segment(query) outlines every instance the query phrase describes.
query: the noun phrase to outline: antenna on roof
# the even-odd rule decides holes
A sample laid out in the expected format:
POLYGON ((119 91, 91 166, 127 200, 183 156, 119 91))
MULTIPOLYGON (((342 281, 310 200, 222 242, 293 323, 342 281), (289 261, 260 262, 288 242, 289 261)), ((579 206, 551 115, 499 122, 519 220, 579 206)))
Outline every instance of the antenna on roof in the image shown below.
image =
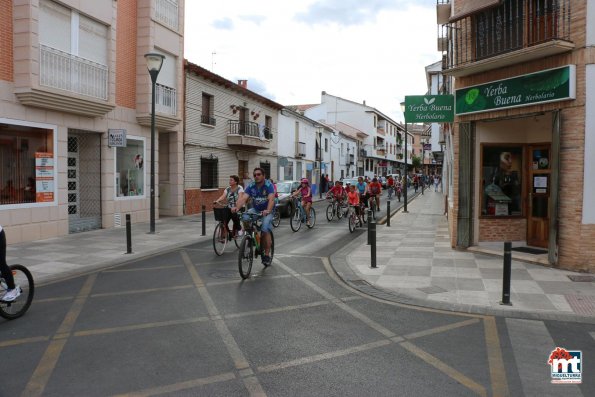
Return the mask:
POLYGON ((214 50, 211 55, 212 55, 212 59, 211 72, 213 72, 214 66, 214 64, 216 64, 214 60, 215 55, 217 54, 215 50, 214 50))

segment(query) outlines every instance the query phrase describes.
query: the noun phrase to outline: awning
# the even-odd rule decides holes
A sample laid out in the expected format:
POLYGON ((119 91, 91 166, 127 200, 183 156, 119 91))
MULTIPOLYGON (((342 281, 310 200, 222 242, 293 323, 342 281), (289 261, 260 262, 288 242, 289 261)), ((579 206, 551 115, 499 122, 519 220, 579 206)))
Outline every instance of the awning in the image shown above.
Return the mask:
POLYGON ((463 2, 461 6, 456 11, 456 13, 448 20, 451 22, 457 21, 470 15, 484 10, 490 8, 500 5, 504 0, 475 0, 473 1, 469 1, 463 2))

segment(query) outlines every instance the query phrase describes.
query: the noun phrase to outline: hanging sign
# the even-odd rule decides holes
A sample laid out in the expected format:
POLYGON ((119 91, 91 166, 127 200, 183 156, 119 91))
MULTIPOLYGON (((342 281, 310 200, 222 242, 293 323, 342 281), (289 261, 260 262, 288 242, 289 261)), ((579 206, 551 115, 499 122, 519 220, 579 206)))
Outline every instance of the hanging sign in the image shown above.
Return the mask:
POLYGON ((39 152, 35 152, 35 165, 36 187, 36 202, 54 202, 54 160, 53 153, 39 152))
POLYGON ((564 67, 547 70, 502 80, 494 81, 480 85, 467 87, 456 90, 456 115, 469 114, 531 105, 572 99, 576 98, 576 65, 569 65, 564 67))
POLYGON ((127 147, 126 131, 125 129, 108 129, 108 146, 111 147, 127 147))
POLYGON ((405 123, 442 123, 454 121, 454 95, 424 95, 422 96, 405 96, 405 123))

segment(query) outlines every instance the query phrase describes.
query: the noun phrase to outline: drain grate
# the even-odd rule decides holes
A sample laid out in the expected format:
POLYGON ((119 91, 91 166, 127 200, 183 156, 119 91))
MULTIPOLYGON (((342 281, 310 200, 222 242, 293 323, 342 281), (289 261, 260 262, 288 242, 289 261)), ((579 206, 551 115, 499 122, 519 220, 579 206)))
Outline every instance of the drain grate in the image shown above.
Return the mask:
POLYGON ((579 295, 564 295, 568 303, 575 313, 582 315, 592 316, 595 315, 595 296, 579 295))
POLYGON ((595 282, 595 276, 585 275, 569 275, 567 276, 571 281, 576 282, 595 282))

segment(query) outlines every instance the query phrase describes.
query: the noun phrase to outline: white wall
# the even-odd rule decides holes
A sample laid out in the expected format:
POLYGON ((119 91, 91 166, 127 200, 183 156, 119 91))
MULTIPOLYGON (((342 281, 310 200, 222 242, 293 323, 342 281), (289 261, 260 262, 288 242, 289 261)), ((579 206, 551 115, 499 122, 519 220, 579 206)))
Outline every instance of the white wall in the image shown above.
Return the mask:
MULTIPOLYGON (((586 65, 586 92, 585 115, 585 139, 584 186, 583 201, 582 224, 595 224, 595 206, 592 204, 595 203, 595 180, 594 176, 595 164, 595 65, 591 64, 586 65)), ((591 20, 591 26, 595 23, 592 18, 595 18, 595 0, 588 1, 591 20)), ((590 33, 595 34, 593 28, 590 33)))

